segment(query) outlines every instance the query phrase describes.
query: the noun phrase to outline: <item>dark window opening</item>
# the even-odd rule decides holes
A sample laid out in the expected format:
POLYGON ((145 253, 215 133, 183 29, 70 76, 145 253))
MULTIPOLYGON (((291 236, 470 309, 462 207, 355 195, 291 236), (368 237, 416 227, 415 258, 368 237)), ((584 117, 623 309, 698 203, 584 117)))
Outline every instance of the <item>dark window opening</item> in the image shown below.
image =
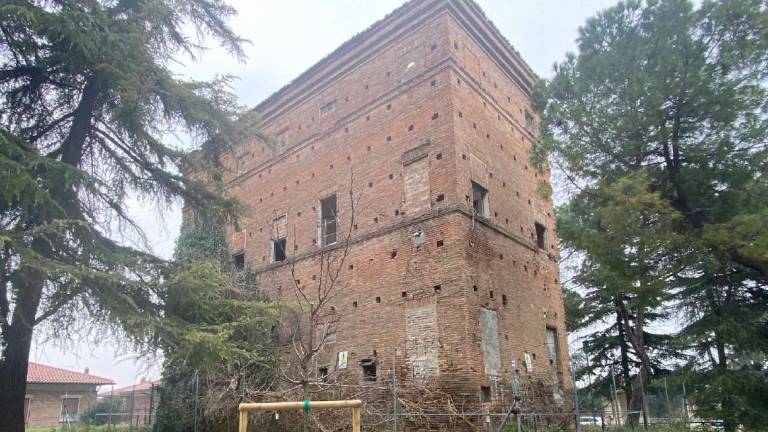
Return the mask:
POLYGON ((286 238, 282 238, 273 240, 273 262, 281 262, 286 260, 286 238))
POLYGON ((506 295, 502 295, 502 304, 503 306, 507 306, 508 302, 507 304, 507 297, 506 295))
POLYGON ((233 264, 235 269, 240 270, 244 269, 245 265, 245 256, 244 252, 242 252, 233 255, 233 264))
POLYGON ((472 182, 472 205, 475 213, 480 216, 487 217, 488 207, 488 192, 485 188, 474 182, 472 182))
POLYGON ((337 239, 337 203, 336 196, 335 194, 320 200, 321 236, 322 246, 324 246, 336 243, 337 239))
POLYGON ((318 376, 320 380, 325 381, 328 376, 328 374, 329 370, 327 366, 323 366, 318 368, 318 376))
POLYGON ((535 223, 536 239, 538 248, 542 249, 546 249, 546 228, 543 224, 535 223))
POLYGON ((490 386, 481 386, 480 391, 481 389, 481 402, 486 403, 492 402, 491 401, 491 390, 490 386))
POLYGON ((377 367, 375 359, 361 359, 360 364, 364 380, 369 381, 376 381, 377 377, 377 367))
POLYGON ((533 115, 527 111, 525 113, 525 126, 527 130, 532 131, 534 130, 535 125, 535 121, 533 115))

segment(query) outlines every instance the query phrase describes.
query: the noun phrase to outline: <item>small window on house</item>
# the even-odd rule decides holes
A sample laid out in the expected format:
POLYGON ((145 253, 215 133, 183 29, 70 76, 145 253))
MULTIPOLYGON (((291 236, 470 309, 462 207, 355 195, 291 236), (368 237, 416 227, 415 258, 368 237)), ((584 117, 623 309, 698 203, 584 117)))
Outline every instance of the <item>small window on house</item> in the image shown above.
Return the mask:
POLYGON ((62 400, 61 413, 60 418, 60 422, 65 423, 70 423, 78 421, 79 402, 79 398, 73 398, 63 397, 62 400))
POLYGON ((360 366, 362 371, 363 379, 367 381, 377 381, 377 367, 375 359, 362 359, 360 362, 360 366))
POLYGON ((286 239, 285 237, 273 240, 272 245, 272 250, 273 262, 281 262, 286 260, 286 239))
POLYGON ((486 403, 490 403, 491 401, 491 390, 490 386, 481 386, 481 402, 486 403))
POLYGON ((335 99, 333 100, 328 102, 323 105, 319 108, 319 114, 320 118, 321 118, 329 114, 335 110, 336 106, 336 101, 335 99))
POLYGON ((233 257, 233 264, 235 269, 240 270, 244 269, 245 265, 245 256, 244 252, 239 252, 241 253, 234 254, 233 257))
POLYGON ((488 192, 485 188, 474 182, 472 182, 472 205, 475 213, 480 216, 487 217, 488 213, 488 192))
POLYGON ((542 249, 546 249, 546 233, 547 229, 544 225, 539 223, 535 223, 536 239, 538 248, 542 249))
POLYGON ((337 202, 336 195, 334 194, 325 198, 320 201, 320 223, 322 246, 326 246, 336 243, 337 239, 337 202))
POLYGON ((525 112, 525 126, 527 130, 533 132, 535 127, 535 120, 533 116, 530 112, 526 111, 525 112))

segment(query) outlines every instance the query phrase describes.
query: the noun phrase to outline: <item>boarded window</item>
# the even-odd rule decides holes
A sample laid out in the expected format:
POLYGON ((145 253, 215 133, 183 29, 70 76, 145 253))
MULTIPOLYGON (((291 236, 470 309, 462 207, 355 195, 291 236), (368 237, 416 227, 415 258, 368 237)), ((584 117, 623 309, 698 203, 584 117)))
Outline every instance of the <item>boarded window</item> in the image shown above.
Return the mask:
POLYGON ((79 398, 71 398, 64 397, 62 400, 62 405, 61 409, 60 422, 69 423, 76 422, 78 418, 79 402, 79 398))
POLYGON ((438 353, 439 345, 438 340, 436 307, 433 303, 426 306, 407 308, 405 313, 406 325, 406 359, 410 367, 414 381, 421 384, 425 384, 429 378, 436 376, 438 372, 438 353))
POLYGON ((329 114, 334 111, 335 111, 336 105, 336 101, 335 99, 333 100, 328 102, 323 105, 319 108, 319 114, 320 118, 321 118, 329 114))
POLYGON ((488 191, 484 187, 473 181, 472 184, 472 206, 476 215, 484 217, 487 217, 489 212, 488 197, 488 191))
POLYGON ((498 320, 496 311, 488 309, 480 308, 480 315, 481 347, 484 359, 485 374, 489 376, 500 376, 501 367, 500 344, 498 333, 498 320))
POLYGON ((557 340, 557 333, 556 329, 552 328, 546 328, 546 342, 549 364, 557 368, 558 345, 557 340))
POLYGON ((430 174, 429 159, 424 157, 404 166, 404 188, 405 202, 402 210, 407 214, 414 215, 429 210, 430 206, 430 174))
POLYGON ((414 77, 423 71, 425 67, 425 50, 422 41, 416 41, 415 43, 405 46, 399 58, 401 69, 400 81, 403 82, 407 81, 414 77))
POLYGON ((336 243, 337 239, 337 199, 335 194, 334 194, 325 198, 320 201, 320 219, 321 241, 322 246, 330 245, 336 243))
POLYGON ((535 223, 536 239, 538 248, 542 249, 546 249, 546 233, 547 229, 544 225, 539 223, 535 223))

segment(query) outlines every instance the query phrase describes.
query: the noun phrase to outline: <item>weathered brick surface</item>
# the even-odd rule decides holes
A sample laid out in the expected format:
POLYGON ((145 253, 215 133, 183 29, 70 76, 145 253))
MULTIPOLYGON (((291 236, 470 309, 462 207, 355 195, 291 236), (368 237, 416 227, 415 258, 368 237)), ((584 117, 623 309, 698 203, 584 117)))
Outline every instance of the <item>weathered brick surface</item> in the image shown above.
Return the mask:
POLYGON ((357 361, 376 356, 381 371, 390 368, 393 351, 405 366, 408 377, 427 377, 455 394, 457 399, 477 404, 481 397, 481 385, 494 387, 494 400, 505 398, 501 387, 514 373, 529 374, 523 364, 526 352, 533 359, 533 376, 546 376, 550 370, 545 335, 547 327, 556 329, 560 347, 555 364, 565 387, 570 387, 562 300, 559 288, 554 218, 551 200, 540 195, 540 183, 548 181, 548 173, 536 171, 527 157, 534 138, 525 117, 533 117, 528 94, 535 77, 472 3, 461 0, 412 1, 321 62, 258 107, 264 131, 276 137, 276 143, 266 144, 258 140, 243 145, 232 154, 229 190, 251 208, 237 233, 230 231, 232 251, 244 251, 247 264, 259 274, 259 289, 274 295, 292 295, 291 276, 283 263, 271 263, 271 239, 276 236, 273 221, 285 214, 285 226, 278 235, 287 235, 288 253, 296 263, 296 279, 305 286, 315 283, 319 266, 319 199, 337 193, 340 237, 350 225, 349 189, 360 200, 355 216, 350 253, 342 273, 343 283, 333 302, 340 321, 335 342, 327 346, 320 363, 333 365, 336 351, 349 351, 349 374, 360 374, 357 361), (499 339, 489 345, 498 350, 499 360, 484 362, 480 317, 483 307, 495 311, 499 339), (470 197, 472 180, 488 189, 488 218, 473 216, 470 197), (544 249, 537 248, 535 222, 548 228, 544 249), (485 364, 493 364, 497 371, 485 371, 485 364))

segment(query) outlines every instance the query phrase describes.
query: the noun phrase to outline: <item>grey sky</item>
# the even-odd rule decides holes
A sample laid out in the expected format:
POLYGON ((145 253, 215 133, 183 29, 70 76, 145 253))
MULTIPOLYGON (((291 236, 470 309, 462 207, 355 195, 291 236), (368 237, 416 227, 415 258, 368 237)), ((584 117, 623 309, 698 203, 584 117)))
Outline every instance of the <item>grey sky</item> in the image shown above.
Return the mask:
MULTIPOLYGON (((245 47, 248 59, 241 64, 222 50, 213 48, 201 55, 197 64, 185 58, 174 64, 173 68, 180 76, 203 80, 218 75, 227 74, 239 77, 234 87, 243 105, 253 106, 287 83, 357 33, 363 30, 403 3, 403 0, 279 0, 231 0, 240 14, 231 22, 235 31, 253 42, 245 47)), ((552 63, 562 59, 565 52, 574 50, 578 27, 595 12, 614 4, 615 0, 477 0, 487 15, 540 76, 550 76, 552 63)), ((110 342, 95 347, 80 343, 63 351, 49 343, 34 345, 31 360, 65 368, 78 369, 89 367, 92 373, 114 379, 118 385, 128 385, 147 375, 159 376, 159 365, 141 366, 125 353, 118 353, 110 342)), ((165 257, 171 256, 181 217, 178 205, 168 209, 158 209, 150 203, 137 203, 132 204, 133 214, 144 228, 155 253, 165 257)))

